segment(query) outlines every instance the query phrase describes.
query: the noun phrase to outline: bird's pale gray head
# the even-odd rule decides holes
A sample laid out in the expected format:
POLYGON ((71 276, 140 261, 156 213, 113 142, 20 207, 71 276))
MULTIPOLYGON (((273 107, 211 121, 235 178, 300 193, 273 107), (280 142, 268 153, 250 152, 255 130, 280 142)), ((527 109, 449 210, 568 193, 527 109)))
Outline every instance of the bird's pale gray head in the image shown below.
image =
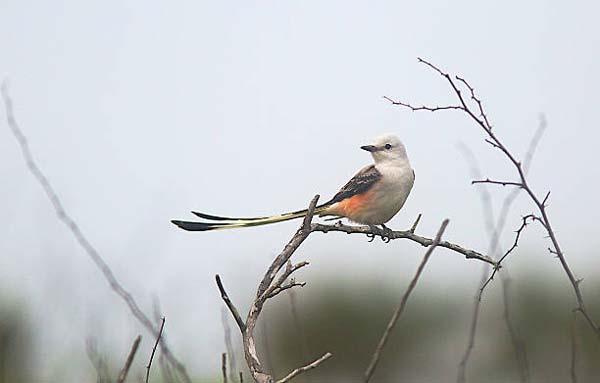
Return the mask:
POLYGON ((360 147, 362 149, 370 152, 375 162, 376 163, 400 161, 407 161, 408 159, 405 147, 398 137, 392 134, 387 134, 376 137, 371 144, 360 147))

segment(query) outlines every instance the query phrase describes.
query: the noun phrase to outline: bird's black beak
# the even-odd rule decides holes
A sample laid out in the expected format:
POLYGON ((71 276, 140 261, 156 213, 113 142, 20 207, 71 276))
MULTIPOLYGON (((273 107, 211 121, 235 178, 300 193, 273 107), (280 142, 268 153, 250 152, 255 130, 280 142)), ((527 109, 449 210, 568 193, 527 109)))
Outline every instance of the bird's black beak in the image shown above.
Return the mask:
POLYGON ((365 150, 369 152, 373 152, 377 151, 377 147, 373 145, 364 145, 366 146, 361 146, 361 149, 365 150))

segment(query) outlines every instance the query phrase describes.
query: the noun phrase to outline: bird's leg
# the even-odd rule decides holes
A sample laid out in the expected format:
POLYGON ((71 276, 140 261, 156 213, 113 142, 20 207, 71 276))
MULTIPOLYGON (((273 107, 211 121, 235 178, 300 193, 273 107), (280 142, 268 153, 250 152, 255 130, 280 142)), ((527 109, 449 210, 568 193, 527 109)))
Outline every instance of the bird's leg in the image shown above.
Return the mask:
POLYGON ((392 230, 385 225, 386 224, 381 224, 381 226, 383 230, 384 233, 381 238, 385 243, 389 243, 391 239, 391 236, 392 230))
POLYGON ((366 234, 369 239, 368 243, 369 242, 373 242, 374 238, 375 240, 376 234, 373 232, 377 230, 377 227, 373 225, 369 225, 369 227, 372 232, 373 233, 370 233, 366 234))

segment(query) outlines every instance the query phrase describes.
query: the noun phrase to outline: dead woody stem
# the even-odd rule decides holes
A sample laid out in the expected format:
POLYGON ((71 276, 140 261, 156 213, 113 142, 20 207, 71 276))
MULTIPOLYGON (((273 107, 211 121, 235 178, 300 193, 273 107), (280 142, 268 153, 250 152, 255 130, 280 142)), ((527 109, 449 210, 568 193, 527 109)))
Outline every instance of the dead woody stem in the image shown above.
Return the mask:
POLYGON ((504 154, 516 171, 516 181, 494 181, 486 179, 478 182, 482 183, 511 185, 523 189, 533 203, 539 214, 534 216, 534 220, 540 223, 546 231, 553 247, 548 249, 559 261, 572 287, 577 303, 575 310, 581 313, 595 333, 600 336, 600 328, 587 311, 579 285, 579 280, 574 275, 567 261, 561 248, 549 217, 546 203, 549 196, 549 192, 545 194, 543 198, 537 195, 530 186, 522 164, 495 134, 484 110, 482 101, 476 96, 474 88, 465 79, 458 76, 452 76, 428 61, 418 58, 419 62, 432 69, 444 78, 457 98, 458 104, 450 106, 438 107, 414 107, 409 104, 389 99, 393 104, 409 108, 414 111, 419 110, 437 111, 446 110, 459 110, 467 114, 470 119, 483 129, 487 136, 485 142, 504 154), (463 91, 467 94, 468 99, 463 95, 463 91))

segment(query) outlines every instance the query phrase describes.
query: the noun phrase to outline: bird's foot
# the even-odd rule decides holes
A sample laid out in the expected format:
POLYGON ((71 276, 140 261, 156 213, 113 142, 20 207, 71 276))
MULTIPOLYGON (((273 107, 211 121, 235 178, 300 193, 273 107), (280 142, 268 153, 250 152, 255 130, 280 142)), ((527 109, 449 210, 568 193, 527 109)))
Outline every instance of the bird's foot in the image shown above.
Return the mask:
POLYGON ((379 236, 382 240, 383 242, 387 243, 391 240, 391 236, 392 230, 388 228, 384 225, 381 225, 383 229, 379 229, 377 226, 373 225, 369 225, 370 229, 371 229, 371 233, 366 234, 369 239, 369 242, 373 242, 375 238, 375 237, 379 236))
POLYGON ((392 231, 392 230, 383 224, 381 224, 382 229, 384 234, 381 237, 382 241, 386 242, 384 243, 389 243, 391 239, 392 231))

